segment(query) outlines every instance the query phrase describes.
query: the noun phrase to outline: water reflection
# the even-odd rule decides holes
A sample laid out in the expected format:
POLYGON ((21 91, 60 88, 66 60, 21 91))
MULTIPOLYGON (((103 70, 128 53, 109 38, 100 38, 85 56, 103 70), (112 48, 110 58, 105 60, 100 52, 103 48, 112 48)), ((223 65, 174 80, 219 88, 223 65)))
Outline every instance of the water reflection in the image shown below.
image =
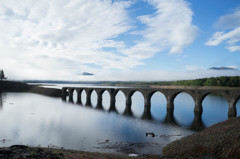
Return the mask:
POLYGON ((164 120, 166 116, 167 111, 166 109, 167 101, 165 97, 162 93, 158 92, 157 92, 155 93, 154 93, 151 99, 151 114, 152 118, 160 121, 164 121, 164 120))
POLYGON ((117 95, 116 96, 116 105, 115 103, 116 107, 116 111, 120 114, 123 114, 124 113, 126 102, 125 104, 126 98, 123 92, 122 91, 118 91, 117 95))
MULTIPOLYGON (((189 128, 193 130, 201 130, 206 127, 202 120, 202 114, 200 113, 195 112, 195 115, 188 115, 192 113, 190 111, 194 112, 193 109, 188 110, 189 108, 189 104, 192 108, 193 107, 191 102, 193 102, 191 97, 187 94, 186 93, 182 93, 178 95, 179 96, 181 100, 178 100, 178 97, 176 99, 174 102, 176 102, 176 108, 168 109, 165 108, 166 115, 162 118, 164 120, 159 120, 155 118, 152 116, 152 112, 144 110, 144 105, 143 107, 144 100, 142 94, 138 92, 135 92, 132 97, 130 102, 125 100, 125 95, 120 91, 117 93, 116 98, 116 103, 114 104, 114 108, 103 106, 103 99, 99 100, 99 99, 96 92, 92 90, 91 96, 91 100, 90 105, 85 104, 85 105, 81 104, 79 105, 83 106, 97 110, 104 110, 107 112, 114 112, 117 114, 126 116, 150 121, 150 120, 155 121, 159 121, 165 123, 171 124, 176 126, 189 128), (176 116, 180 116, 178 117, 176 119, 176 116)), ((109 93, 105 90, 105 97, 101 96, 103 97, 106 103, 106 100, 110 101, 110 97, 109 93)), ((153 97, 152 102, 152 107, 156 107, 156 102, 153 97)), ((71 104, 74 99, 69 98, 69 101, 65 100, 62 101, 65 101, 70 102, 71 104)), ((153 111, 157 113, 160 117, 162 112, 153 111)), ((162 110, 160 109, 156 109, 156 108, 152 110, 162 110)), ((110 105, 109 101, 107 105, 110 105)), ((160 93, 160 97, 163 98, 161 95, 160 93)), ((166 104, 166 99, 165 102, 166 104)))
POLYGON ((188 94, 183 92, 179 94, 178 94, 174 100, 174 116, 176 119, 176 120, 180 125, 187 126, 191 125, 191 124, 194 119, 194 108, 195 104, 192 97, 188 94))
POLYGON ((110 112, 110 93, 109 95, 108 91, 104 91, 103 95, 102 96, 102 103, 104 110, 107 110, 105 111, 109 110, 110 112))
MULTIPOLYGON (((6 93, 2 100, 7 101, 3 106, 7 108, 0 112, 0 125, 4 125, 4 129, 1 129, 0 134, 0 139, 5 139, 10 142, 0 143, 0 146, 4 147, 15 144, 27 144, 33 146, 39 145, 44 146, 53 145, 70 149, 90 151, 111 152, 118 153, 117 147, 120 145, 132 144, 137 143, 142 145, 140 147, 136 147, 135 152, 140 154, 145 153, 156 154, 160 154, 163 146, 170 142, 192 133, 192 131, 156 122, 151 122, 144 120, 138 120, 132 117, 120 116, 115 113, 111 113, 102 111, 91 111, 98 109, 91 107, 86 107, 76 104, 78 103, 71 104, 71 98, 68 98, 65 103, 60 99, 52 98, 30 93, 6 93), (115 149, 107 149, 100 143, 109 139, 109 144, 115 149), (152 138, 144 136, 146 132, 154 132, 158 137, 152 138), (165 137, 159 137, 161 135, 170 135, 165 137)), ((73 95, 73 100, 75 103, 77 97, 73 95)))
POLYGON ((228 119, 228 114, 225 112, 228 112, 228 104, 227 100, 223 97, 219 95, 214 94, 210 94, 204 98, 202 105, 204 110, 202 115, 204 126, 205 124, 207 128, 208 127, 214 124, 228 119))
POLYGON ((132 102, 131 109, 131 111, 133 115, 134 116, 138 118, 141 118, 143 116, 144 110, 144 98, 141 93, 137 91, 137 92, 134 93, 131 98, 132 102))

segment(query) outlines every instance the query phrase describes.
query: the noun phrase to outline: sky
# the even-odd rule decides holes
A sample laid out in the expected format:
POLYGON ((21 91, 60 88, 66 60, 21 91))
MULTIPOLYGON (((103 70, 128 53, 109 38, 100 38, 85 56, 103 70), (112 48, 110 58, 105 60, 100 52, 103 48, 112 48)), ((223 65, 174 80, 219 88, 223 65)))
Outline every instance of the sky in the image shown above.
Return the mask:
POLYGON ((208 77, 240 75, 239 71, 220 71, 208 70, 212 67, 228 67, 240 69, 240 0, 90 0, 20 0, 0 0, 0 69, 4 70, 5 74, 9 79, 22 80, 56 80, 93 81, 99 80, 103 81, 118 80, 116 81, 137 80, 144 81, 148 80, 153 81, 191 79, 208 77), (89 76, 81 75, 84 71, 95 75, 89 76))

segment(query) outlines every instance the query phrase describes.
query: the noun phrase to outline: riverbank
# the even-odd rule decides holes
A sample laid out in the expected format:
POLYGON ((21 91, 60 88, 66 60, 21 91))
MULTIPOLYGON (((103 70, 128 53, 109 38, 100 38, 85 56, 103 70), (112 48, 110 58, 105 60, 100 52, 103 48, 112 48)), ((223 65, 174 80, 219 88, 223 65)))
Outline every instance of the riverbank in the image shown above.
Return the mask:
POLYGON ((39 87, 39 85, 30 85, 25 83, 12 81, 0 81, 0 92, 28 92, 40 94, 53 97, 60 97, 62 96, 62 92, 61 89, 49 88, 39 87))
POLYGON ((163 157, 159 156, 152 156, 136 157, 126 156, 114 154, 109 154, 94 152, 77 151, 73 150, 56 149, 52 148, 33 147, 29 147, 24 145, 13 145, 13 146, 6 148, 0 148, 0 158, 3 159, 10 159, 15 158, 13 159, 26 158, 30 158, 49 159, 144 159, 148 158, 149 159, 160 159, 163 157))
POLYGON ((169 144, 165 147, 163 149, 163 153, 169 157, 174 158, 189 158, 192 156, 198 157, 209 156, 215 158, 221 159, 222 158, 233 158, 235 159, 240 158, 240 117, 236 117, 238 118, 233 118, 214 125, 202 131, 175 141, 169 144))

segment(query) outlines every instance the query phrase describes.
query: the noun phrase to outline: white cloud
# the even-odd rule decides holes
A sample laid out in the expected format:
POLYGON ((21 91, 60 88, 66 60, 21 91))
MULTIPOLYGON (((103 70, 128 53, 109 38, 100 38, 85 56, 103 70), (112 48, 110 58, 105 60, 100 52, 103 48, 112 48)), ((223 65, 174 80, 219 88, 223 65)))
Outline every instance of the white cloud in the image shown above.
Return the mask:
POLYGON ((226 67, 231 68, 237 69, 239 67, 236 65, 231 65, 226 67))
POLYGON ((182 0, 147 0, 157 11, 154 15, 147 15, 139 16, 138 18, 140 21, 148 26, 147 29, 141 32, 146 41, 151 43, 152 47, 156 48, 160 51, 166 48, 170 48, 169 54, 181 53, 186 46, 193 42, 196 36, 197 31, 197 27, 192 24, 192 18, 193 14, 187 2, 182 0))
POLYGON ((235 10, 235 12, 225 15, 220 17, 214 25, 216 28, 221 29, 232 29, 236 27, 239 27, 240 25, 240 19, 239 21, 240 15, 240 8, 239 10, 235 10))
POLYGON ((0 67, 7 71, 12 78, 27 79, 66 79, 74 79, 78 73, 88 71, 90 72, 117 69, 118 70, 130 70, 137 66, 146 64, 141 61, 147 58, 149 58, 166 49, 170 49, 169 54, 181 53, 183 49, 193 41, 196 35, 196 28, 192 23, 192 12, 188 3, 183 0, 150 0, 146 1, 156 10, 150 15, 143 15, 131 19, 129 15, 129 7, 135 4, 133 1, 92 0, 90 1, 82 0, 75 0, 71 1, 65 0, 43 0, 39 1, 29 0, 24 0, 17 2, 14 0, 0 1, 0 51, 1 49, 0 67), (135 31, 140 33, 140 38, 129 48, 124 41, 116 40, 119 35, 128 34, 135 31), (144 30, 136 30, 132 20, 138 20, 147 26, 144 30), (110 51, 104 48, 112 48, 110 51), (88 66, 94 65, 93 68, 88 66))
POLYGON ((228 14, 221 17, 219 19, 215 25, 218 26, 222 26, 222 28, 228 29, 232 29, 228 31, 225 31, 215 32, 212 36, 205 44, 211 46, 217 46, 221 44, 221 43, 225 43, 227 46, 226 48, 231 52, 239 51, 240 49, 240 20, 239 22, 240 16, 240 10, 236 10, 234 13, 228 14))

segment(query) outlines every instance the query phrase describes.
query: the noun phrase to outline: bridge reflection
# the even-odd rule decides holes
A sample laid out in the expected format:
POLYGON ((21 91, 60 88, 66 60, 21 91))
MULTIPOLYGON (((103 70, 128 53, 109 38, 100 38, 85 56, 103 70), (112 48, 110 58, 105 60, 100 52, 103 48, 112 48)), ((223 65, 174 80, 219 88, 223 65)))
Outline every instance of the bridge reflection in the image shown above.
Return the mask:
MULTIPOLYGON (((124 110, 123 113, 119 113, 119 112, 116 108, 115 102, 116 104, 116 99, 111 101, 110 106, 108 109, 104 109, 102 102, 102 96, 99 98, 97 98, 97 103, 95 107, 91 104, 91 97, 89 100, 90 94, 89 96, 87 95, 86 97, 87 99, 85 104, 82 103, 81 94, 80 96, 78 92, 77 96, 77 100, 75 102, 73 96, 73 95, 69 94, 67 99, 67 96, 63 96, 62 99, 65 102, 69 103, 74 104, 95 110, 109 112, 113 112, 117 114, 122 116, 126 116, 136 118, 138 118, 142 120, 155 121, 157 120, 152 116, 150 108, 149 106, 149 109, 144 109, 144 111, 140 117, 138 117, 134 116, 133 110, 131 108, 132 100, 126 101, 126 105, 124 110)), ((191 123, 191 125, 187 125, 187 129, 188 128, 192 130, 197 131, 201 130, 205 128, 204 124, 202 120, 202 112, 194 112, 195 116, 194 115, 194 119, 191 123)), ((168 124, 174 125, 177 126, 181 126, 181 124, 177 122, 174 116, 174 109, 172 108, 167 108, 166 116, 162 122, 168 124)))

